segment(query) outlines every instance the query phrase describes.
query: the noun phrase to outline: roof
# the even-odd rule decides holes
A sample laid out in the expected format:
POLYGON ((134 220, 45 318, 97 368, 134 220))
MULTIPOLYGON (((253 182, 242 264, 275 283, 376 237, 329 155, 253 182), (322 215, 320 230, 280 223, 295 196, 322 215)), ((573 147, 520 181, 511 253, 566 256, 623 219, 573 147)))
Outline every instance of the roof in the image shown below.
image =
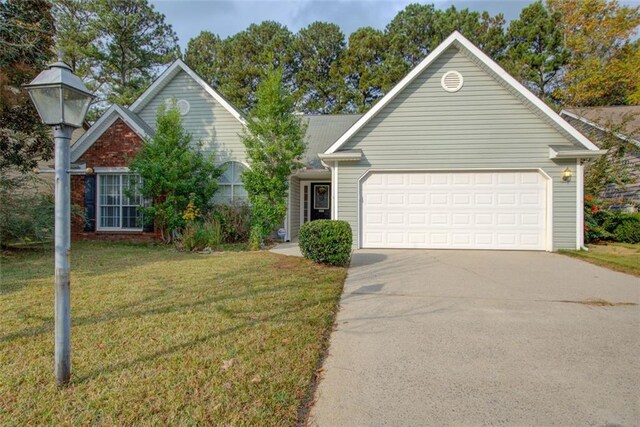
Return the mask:
POLYGON ((71 147, 71 162, 76 162, 114 122, 119 118, 123 120, 137 135, 144 139, 154 135, 154 130, 136 114, 129 110, 114 103, 71 147))
POLYGON ((562 110, 560 114, 578 120, 585 124, 602 131, 608 131, 615 130, 620 138, 625 140, 629 139, 640 144, 640 106, 608 106, 604 107, 569 107, 562 110))
POLYGON ((363 116, 340 137, 325 153, 330 154, 338 150, 392 100, 451 46, 455 46, 466 51, 470 55, 478 59, 480 63, 492 72, 496 77, 514 90, 534 108, 538 110, 554 127, 561 131, 575 142, 589 150, 598 150, 597 146, 573 127, 548 106, 503 69, 460 33, 455 31, 435 49, 380 100, 363 116))
POLYGON ((346 131, 357 121, 362 117, 362 114, 346 114, 342 115, 302 115, 303 122, 307 124, 305 139, 307 143, 307 148, 304 159, 305 164, 318 168, 322 167, 318 155, 319 153, 323 153, 346 131))
POLYGON ((235 106, 228 100, 222 96, 219 92, 215 90, 186 64, 181 59, 177 59, 146 89, 130 107, 130 110, 135 113, 139 113, 147 104, 157 94, 181 71, 186 73, 232 115, 242 123, 245 124, 245 117, 241 110, 235 106))

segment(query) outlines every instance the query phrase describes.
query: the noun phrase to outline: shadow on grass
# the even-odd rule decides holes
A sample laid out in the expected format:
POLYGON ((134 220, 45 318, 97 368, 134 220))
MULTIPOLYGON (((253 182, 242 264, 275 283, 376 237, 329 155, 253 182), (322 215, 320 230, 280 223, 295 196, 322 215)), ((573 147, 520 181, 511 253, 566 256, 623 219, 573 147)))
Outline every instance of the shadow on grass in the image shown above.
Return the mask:
MULTIPOLYGON (((173 302, 174 297, 183 295, 183 293, 171 288, 165 288, 139 300, 112 307, 107 312, 87 317, 72 315, 72 327, 78 327, 98 324, 115 320, 119 320, 166 314, 174 312, 181 312, 199 307, 232 300, 244 299, 270 293, 275 293, 289 289, 303 287, 306 283, 297 283, 286 285, 274 285, 256 288, 249 288, 240 293, 234 292, 231 288, 229 293, 225 294, 226 288, 217 286, 209 288, 214 294, 207 298, 190 301, 179 304, 173 302), (164 305, 142 310, 134 310, 145 304, 151 304, 155 300, 164 305)), ((0 342, 9 342, 24 338, 37 336, 46 333, 52 333, 54 326, 52 317, 41 317, 42 325, 33 327, 20 331, 0 336, 0 342)), ((228 279, 238 279, 238 274, 235 270, 225 273, 216 275, 215 280, 224 281, 228 279)), ((221 311, 219 306, 214 309, 221 311)))
POLYGON ((177 353, 181 351, 193 348, 225 335, 235 333, 248 328, 253 327, 260 323, 273 322, 284 323, 306 323, 311 322, 309 318, 305 316, 293 319, 287 319, 282 317, 306 310, 322 303, 327 303, 333 300, 333 298, 319 298, 306 304, 300 305, 294 308, 282 309, 268 316, 258 319, 249 318, 242 315, 236 315, 234 311, 228 309, 222 310, 226 315, 234 319, 239 319, 243 321, 242 324, 230 327, 220 331, 182 343, 170 346, 164 349, 140 356, 128 361, 107 365, 93 370, 85 375, 80 375, 72 382, 77 384, 87 382, 107 373, 122 371, 133 367, 142 363, 148 362, 177 353))

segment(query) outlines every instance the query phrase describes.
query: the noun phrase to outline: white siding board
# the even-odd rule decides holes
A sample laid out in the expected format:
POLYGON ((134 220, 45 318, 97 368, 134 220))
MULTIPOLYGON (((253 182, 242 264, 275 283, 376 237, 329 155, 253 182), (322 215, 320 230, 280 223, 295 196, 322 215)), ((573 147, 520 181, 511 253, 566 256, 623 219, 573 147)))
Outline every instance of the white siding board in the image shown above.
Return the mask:
POLYGON ((216 163, 223 163, 231 160, 235 161, 246 162, 245 149, 239 135, 243 132, 243 125, 233 116, 185 72, 181 70, 139 113, 140 117, 155 129, 156 125, 156 114, 158 109, 166 100, 174 97, 178 100, 185 99, 190 103, 190 112, 183 117, 183 124, 186 130, 192 135, 194 145, 201 141, 203 152, 214 154, 216 163))
POLYGON ((452 46, 436 61, 410 84, 340 149, 363 149, 363 159, 356 164, 347 162, 340 164, 339 187, 340 219, 350 221, 354 232, 354 241, 358 242, 358 180, 368 169, 409 169, 418 170, 518 168, 523 169, 541 169, 553 179, 553 249, 576 248, 576 195, 575 180, 568 183, 561 180, 561 173, 567 166, 575 168, 575 161, 555 162, 548 158, 548 145, 572 145, 565 135, 553 126, 528 103, 496 80, 484 69, 452 46), (440 76, 447 70, 457 70, 464 76, 464 86, 459 92, 447 93, 440 86, 440 76))

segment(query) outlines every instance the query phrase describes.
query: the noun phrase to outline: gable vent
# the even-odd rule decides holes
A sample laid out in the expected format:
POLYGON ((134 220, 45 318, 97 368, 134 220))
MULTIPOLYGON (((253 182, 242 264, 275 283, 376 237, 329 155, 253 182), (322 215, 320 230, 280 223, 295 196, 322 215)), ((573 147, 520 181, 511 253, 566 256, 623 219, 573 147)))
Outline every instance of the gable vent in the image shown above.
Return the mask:
POLYGON ((462 88, 463 84, 463 78, 461 74, 457 71, 447 71, 442 77, 441 81, 441 85, 445 91, 450 92, 457 92, 462 88))

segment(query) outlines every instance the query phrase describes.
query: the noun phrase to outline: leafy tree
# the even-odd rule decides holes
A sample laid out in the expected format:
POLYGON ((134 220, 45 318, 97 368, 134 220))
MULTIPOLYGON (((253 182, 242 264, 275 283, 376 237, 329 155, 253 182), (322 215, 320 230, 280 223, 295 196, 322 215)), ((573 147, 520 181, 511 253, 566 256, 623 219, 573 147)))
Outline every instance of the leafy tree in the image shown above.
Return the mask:
POLYGON ((492 17, 486 12, 479 13, 465 9, 459 10, 452 6, 444 11, 436 9, 432 4, 427 5, 414 3, 409 5, 398 13, 387 26, 385 31, 389 44, 389 52, 390 58, 385 61, 400 61, 400 68, 392 67, 397 73, 394 80, 402 78, 408 70, 415 66, 420 62, 455 30, 459 31, 492 57, 499 58, 505 46, 505 41, 503 27, 505 18, 500 14, 492 17))
POLYGON ((302 29, 296 34, 293 44, 293 53, 295 64, 294 84, 295 88, 294 96, 298 110, 309 113, 333 113, 339 111, 341 107, 338 94, 343 91, 344 79, 339 76, 339 62, 345 50, 345 36, 337 25, 323 22, 315 22, 302 29))
POLYGON ((394 85, 398 74, 393 67, 393 63, 385 61, 388 45, 387 40, 382 32, 370 27, 365 27, 357 30, 350 35, 348 48, 341 62, 340 71, 346 82, 345 93, 341 96, 349 101, 347 110, 361 112, 366 111, 394 85))
POLYGON ((165 242, 171 242, 175 235, 175 231, 184 226, 184 212, 190 202, 204 214, 211 208, 211 200, 217 188, 217 179, 222 171, 214 165, 213 156, 205 156, 198 147, 192 146, 192 136, 183 129, 181 116, 175 104, 167 110, 163 104, 158 111, 156 132, 154 137, 144 142, 142 147, 130 163, 130 168, 142 178, 140 191, 144 198, 153 202, 150 206, 143 208, 144 214, 154 218, 155 224, 162 232, 162 237, 165 242))
POLYGON ((165 22, 165 16, 157 11, 145 0, 96 0, 92 2, 67 0, 59 0, 54 10, 59 32, 56 40, 59 48, 65 50, 65 59, 75 65, 77 74, 86 80, 90 89, 97 90, 98 102, 105 101, 129 106, 157 76, 159 66, 166 64, 179 56, 177 37, 171 26, 165 22))
POLYGON ((597 196, 602 195, 608 187, 613 185, 620 188, 632 183, 637 179, 634 169, 638 167, 632 163, 628 162, 628 155, 640 155, 640 148, 630 141, 621 139, 619 135, 625 134, 629 139, 640 139, 640 129, 632 129, 630 125, 636 117, 632 112, 623 116, 621 121, 615 122, 604 120, 598 120, 605 130, 589 128, 582 129, 588 137, 597 143, 599 148, 607 150, 607 154, 589 162, 585 168, 585 193, 597 196))
POLYGON ((208 83, 220 87, 219 76, 219 67, 222 41, 219 36, 208 31, 202 31, 199 35, 189 40, 185 54, 185 62, 208 83))
POLYGON ((44 0, 9 0, 0 2, 0 179, 8 179, 6 173, 10 170, 26 173, 34 168, 39 160, 49 160, 52 156, 52 140, 48 128, 41 121, 27 93, 20 86, 31 81, 47 64, 52 57, 54 26, 49 3, 44 0))
POLYGON ((640 23, 640 7, 621 6, 616 0, 548 0, 548 7, 561 15, 561 26, 566 47, 572 53, 565 71, 564 82, 565 88, 558 94, 565 104, 580 106, 615 105, 629 103, 638 98, 640 75, 639 69, 640 55, 639 44, 631 41, 640 23))
POLYGON ((512 21, 507 32, 509 47, 503 62, 508 71, 522 82, 541 99, 550 99, 554 91, 558 88, 561 72, 568 61, 570 53, 565 48, 563 42, 563 34, 559 24, 561 17, 558 12, 551 12, 538 0, 522 10, 519 19, 512 21))
POLYGON ((242 177, 252 208, 252 218, 250 244, 253 249, 258 249, 263 241, 285 218, 289 176, 302 165, 301 160, 306 148, 304 140, 305 128, 298 117, 292 114, 294 103, 292 97, 283 86, 281 69, 272 69, 258 86, 256 95, 257 101, 247 120, 247 129, 242 137, 247 153, 250 168, 244 172, 242 177))
POLYGON ((248 110, 252 108, 257 101, 257 88, 263 76, 272 68, 282 68, 283 83, 288 89, 292 89, 293 67, 293 61, 291 51, 293 36, 285 26, 273 21, 265 21, 259 24, 253 24, 243 31, 223 40, 220 49, 220 60, 216 62, 216 71, 219 87, 224 96, 241 109, 248 110))

